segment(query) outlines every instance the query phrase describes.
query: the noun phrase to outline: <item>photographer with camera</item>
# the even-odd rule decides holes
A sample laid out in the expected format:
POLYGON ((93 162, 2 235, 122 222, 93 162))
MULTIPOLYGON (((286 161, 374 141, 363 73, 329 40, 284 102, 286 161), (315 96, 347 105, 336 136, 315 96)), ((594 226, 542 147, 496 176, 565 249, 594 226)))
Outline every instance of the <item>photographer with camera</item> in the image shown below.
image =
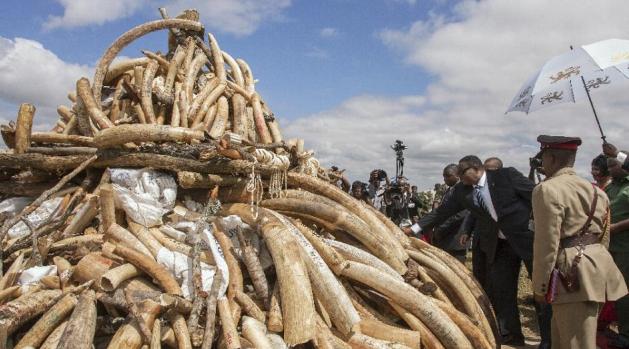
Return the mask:
POLYGON ((381 169, 376 169, 371 171, 368 185, 367 186, 367 190, 372 206, 383 213, 386 213, 386 206, 384 200, 384 196, 386 189, 389 185, 389 180, 385 171, 381 169))

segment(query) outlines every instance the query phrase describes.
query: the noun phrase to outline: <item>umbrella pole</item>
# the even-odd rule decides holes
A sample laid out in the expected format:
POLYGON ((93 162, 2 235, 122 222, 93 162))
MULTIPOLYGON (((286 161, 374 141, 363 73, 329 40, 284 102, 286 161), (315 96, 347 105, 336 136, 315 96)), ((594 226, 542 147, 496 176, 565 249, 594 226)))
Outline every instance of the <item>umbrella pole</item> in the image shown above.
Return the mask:
POLYGON ((603 132, 601 125, 594 106, 588 89, 583 76, 581 74, 581 79, 585 90, 595 118, 598 127, 604 144, 608 142, 606 142, 606 137, 603 132))

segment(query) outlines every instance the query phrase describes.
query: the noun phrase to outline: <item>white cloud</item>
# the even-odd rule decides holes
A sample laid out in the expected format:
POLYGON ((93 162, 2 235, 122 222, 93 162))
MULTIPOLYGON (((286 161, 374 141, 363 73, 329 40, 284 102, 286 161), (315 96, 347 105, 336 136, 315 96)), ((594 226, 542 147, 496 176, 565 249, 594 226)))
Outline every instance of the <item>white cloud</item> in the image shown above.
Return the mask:
MULTIPOLYGON (((600 152, 600 139, 588 103, 565 104, 528 114, 515 113, 504 116, 504 112, 513 96, 528 77, 552 57, 568 50, 570 45, 576 46, 610 38, 625 38, 629 32, 629 23, 621 10, 626 4, 621 0, 589 2, 531 0, 526 2, 497 0, 477 1, 465 0, 457 5, 451 18, 435 15, 424 21, 415 22, 402 29, 385 29, 377 35, 388 47, 402 53, 402 59, 409 64, 421 67, 434 76, 434 82, 427 87, 425 95, 413 97, 425 103, 421 105, 412 105, 400 98, 355 97, 333 109, 289 124, 286 129, 288 136, 305 138, 310 148, 314 148, 325 163, 347 168, 352 178, 366 180, 370 169, 381 167, 394 171, 394 152, 388 147, 396 139, 402 139, 409 145, 405 173, 426 189, 439 180, 442 167, 468 154, 502 157, 507 166, 515 166, 524 171, 528 170, 528 158, 537 151, 536 135, 543 133, 580 136, 585 141, 578 156, 578 170, 583 174, 588 175, 590 160, 600 152)), ((629 106, 626 96, 628 88, 625 84, 593 96, 609 141, 618 143, 620 148, 629 148, 629 144, 622 144, 629 131, 625 117, 629 106)))
POLYGON ((316 46, 312 46, 306 50, 304 54, 307 57, 320 59, 325 60, 330 58, 330 56, 328 51, 322 48, 316 46))
POLYGON ((0 37, 0 86, 5 87, 0 90, 0 118, 4 122, 15 119, 19 104, 24 103, 33 103, 37 108, 35 124, 39 128, 46 127, 53 124, 58 118, 55 109, 60 104, 70 104, 66 97, 69 90, 73 90, 76 82, 82 76, 91 77, 93 73, 93 68, 87 66, 65 62, 52 52, 43 47, 39 42, 21 38, 9 39, 0 37))
POLYGON ((322 28, 319 33, 322 38, 330 38, 338 36, 338 31, 336 28, 328 27, 324 27, 326 28, 322 28))
POLYGON ((208 30, 234 34, 240 36, 249 35, 265 22, 282 20, 282 11, 291 5, 292 0, 178 0, 174 1, 156 0, 56 0, 64 7, 64 14, 60 16, 51 16, 44 25, 45 29, 81 27, 91 25, 98 25, 128 17, 140 11, 151 11, 158 17, 157 7, 164 6, 172 17, 184 10, 192 8, 199 10, 201 14, 201 22, 205 24, 208 30))
POLYGON ((184 9, 191 8, 197 8, 201 14, 201 20, 210 30, 224 32, 242 36, 252 34, 263 22, 276 21, 282 19, 282 11, 291 5, 292 0, 242 0, 238 1, 228 0, 180 0, 176 1, 171 1, 165 6, 173 15, 184 9))
POLYGON ((107 22, 113 21, 130 16, 149 2, 146 0, 56 0, 64 7, 64 12, 62 16, 50 16, 47 21, 43 24, 44 29, 67 28, 86 26, 94 24, 101 25, 107 22))
POLYGON ((417 0, 392 0, 392 1, 401 3, 405 3, 411 5, 415 5, 417 2, 417 0))

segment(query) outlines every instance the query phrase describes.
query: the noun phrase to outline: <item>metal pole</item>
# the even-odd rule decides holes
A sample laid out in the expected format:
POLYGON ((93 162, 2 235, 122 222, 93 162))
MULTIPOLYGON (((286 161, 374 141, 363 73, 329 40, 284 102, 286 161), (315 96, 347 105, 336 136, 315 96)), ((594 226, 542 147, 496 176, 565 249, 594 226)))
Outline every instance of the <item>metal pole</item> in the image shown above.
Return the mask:
POLYGON ((583 76, 581 74, 581 79, 588 98, 590 104, 595 117, 596 122, 598 127, 604 144, 608 142, 606 142, 606 137, 603 132, 601 125, 594 106, 588 89, 583 76))

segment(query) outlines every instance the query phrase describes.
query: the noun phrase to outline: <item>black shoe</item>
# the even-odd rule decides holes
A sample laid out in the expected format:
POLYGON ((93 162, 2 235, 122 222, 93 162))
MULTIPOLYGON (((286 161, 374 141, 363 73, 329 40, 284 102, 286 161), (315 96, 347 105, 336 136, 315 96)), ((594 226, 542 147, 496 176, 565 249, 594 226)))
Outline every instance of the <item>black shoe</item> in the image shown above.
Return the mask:
POLYGON ((537 348, 538 349, 551 349, 551 344, 547 342, 541 342, 537 348))
POLYGON ((502 338, 501 344, 505 345, 518 346, 523 346, 525 345, 525 341, 523 336, 518 336, 507 334, 509 335, 503 335, 502 338))

